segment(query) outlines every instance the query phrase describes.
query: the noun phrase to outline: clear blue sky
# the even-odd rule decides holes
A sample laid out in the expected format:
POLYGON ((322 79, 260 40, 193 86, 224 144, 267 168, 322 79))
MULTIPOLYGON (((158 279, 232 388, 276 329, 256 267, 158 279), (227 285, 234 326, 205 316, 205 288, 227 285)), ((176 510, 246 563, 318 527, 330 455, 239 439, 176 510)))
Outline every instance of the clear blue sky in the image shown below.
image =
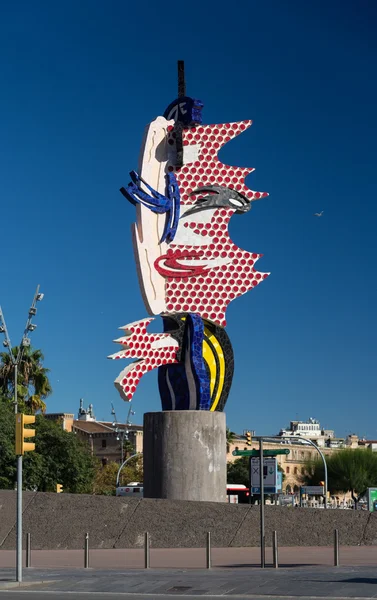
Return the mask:
MULTIPOLYGON (((216 123, 252 118, 255 124, 220 154, 227 164, 257 167, 247 181, 252 189, 269 191, 270 197, 255 203, 247 215, 232 218, 230 233, 241 248, 264 254, 257 267, 272 274, 267 281, 230 305, 227 331, 234 346, 236 364, 233 388, 226 407, 228 423, 233 430, 256 429, 259 434, 275 433, 291 419, 314 417, 343 436, 351 431, 377 439, 376 262, 377 187, 376 180, 377 100, 377 5, 373 0, 259 1, 179 3, 70 0, 61 3, 36 0, 4 3, 0 21, 1 91, 0 97, 1 225, 0 298, 14 345, 18 343, 37 282, 46 296, 39 306, 33 344, 43 349, 54 390, 47 410, 76 412, 80 397, 94 404, 97 418, 110 418, 111 401, 123 419, 127 408, 112 385, 124 362, 105 359, 118 348, 111 340, 119 336, 118 327, 146 316, 138 286, 129 233, 135 212, 117 190, 129 182, 128 172, 136 166, 144 126, 160 114, 176 96, 176 60, 186 60, 187 93, 204 101, 204 123, 216 123), (318 220, 312 213, 322 210, 325 214, 318 220)), ((135 420, 141 423, 143 411, 161 410, 154 372, 143 379, 134 398, 135 420)))

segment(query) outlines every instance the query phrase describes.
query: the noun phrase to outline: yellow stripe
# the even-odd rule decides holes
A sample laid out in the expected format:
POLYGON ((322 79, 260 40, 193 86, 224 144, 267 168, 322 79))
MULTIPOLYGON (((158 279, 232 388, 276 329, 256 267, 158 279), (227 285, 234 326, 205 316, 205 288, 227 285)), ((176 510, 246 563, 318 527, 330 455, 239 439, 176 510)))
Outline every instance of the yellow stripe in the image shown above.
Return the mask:
MULTIPOLYGON (((222 348, 215 335, 211 333, 209 329, 205 327, 205 333, 215 349, 216 354, 218 358, 219 364, 219 374, 218 372, 219 383, 215 399, 212 403, 210 410, 215 411, 221 396, 222 391, 223 389, 225 373, 225 362, 222 348)), ((216 363, 215 358, 207 343, 206 345, 210 351, 212 356, 211 363, 207 362, 206 357, 206 353, 203 342, 203 355, 210 369, 211 375, 211 395, 213 391, 212 381, 213 377, 213 368, 216 372, 216 363), (212 367, 212 360, 214 364, 212 367)))
POLYGON ((211 348, 205 339, 203 342, 203 357, 205 361, 208 366, 210 373, 210 390, 211 398, 213 393, 216 381, 216 362, 215 357, 211 348))

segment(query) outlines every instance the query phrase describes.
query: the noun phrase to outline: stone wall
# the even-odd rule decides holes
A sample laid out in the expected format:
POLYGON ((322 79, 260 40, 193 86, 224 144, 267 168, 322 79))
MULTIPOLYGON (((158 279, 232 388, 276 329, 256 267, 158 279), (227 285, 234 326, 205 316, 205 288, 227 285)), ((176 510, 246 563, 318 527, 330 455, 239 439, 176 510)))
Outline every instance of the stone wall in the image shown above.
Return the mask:
MULTIPOLYGON (((211 531, 213 547, 243 547, 259 545, 259 508, 255 506, 202 502, 176 501, 83 495, 25 492, 24 497, 24 509, 23 516, 24 532, 31 532, 33 549, 79 549, 83 547, 85 533, 89 531, 91 548, 137 548, 143 545, 145 530, 150 533, 152 546, 161 548, 176 547, 205 547, 206 531, 211 531)), ((330 546, 333 542, 333 529, 338 528, 341 545, 377 545, 377 515, 360 511, 308 509, 266 506, 266 543, 270 543, 272 531, 277 529, 281 546, 330 546)), ((0 491, 0 549, 15 549, 16 494, 12 491, 0 491)))

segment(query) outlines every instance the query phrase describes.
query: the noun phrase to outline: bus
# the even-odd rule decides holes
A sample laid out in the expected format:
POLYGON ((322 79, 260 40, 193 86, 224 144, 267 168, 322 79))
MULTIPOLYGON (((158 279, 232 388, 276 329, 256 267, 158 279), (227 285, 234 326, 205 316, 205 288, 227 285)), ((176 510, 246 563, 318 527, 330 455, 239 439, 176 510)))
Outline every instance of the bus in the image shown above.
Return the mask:
POLYGON ((244 485, 240 484, 227 484, 227 501, 230 503, 247 503, 249 500, 249 488, 244 485))

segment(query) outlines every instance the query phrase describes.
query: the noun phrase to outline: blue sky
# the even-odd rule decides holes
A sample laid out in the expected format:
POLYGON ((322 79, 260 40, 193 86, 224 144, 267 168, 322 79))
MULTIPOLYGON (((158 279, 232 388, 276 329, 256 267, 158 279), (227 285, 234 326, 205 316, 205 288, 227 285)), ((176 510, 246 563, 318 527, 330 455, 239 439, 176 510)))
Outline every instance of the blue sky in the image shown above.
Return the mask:
MULTIPOLYGON (((254 126, 224 149, 219 157, 228 164, 257 168, 247 181, 252 189, 269 191, 269 198, 254 203, 252 211, 231 221, 230 234, 239 247, 264 254, 257 267, 272 274, 267 281, 229 306, 227 330, 234 347, 236 361, 234 381, 226 409, 228 424, 237 432, 249 427, 259 434, 275 433, 292 419, 314 417, 341 435, 353 432, 377 439, 376 265, 377 261, 376 227, 377 51, 377 7, 374 1, 248 1, 189 4, 137 3, 88 1, 56 3, 38 1, 3 4, 0 22, 1 91, 0 160, 1 227, 0 298, 13 343, 18 343, 36 285, 40 283, 46 299, 39 306, 33 343, 44 351, 54 391, 47 410, 76 412, 80 397, 94 405, 97 418, 109 419, 112 401, 120 419, 128 410, 112 384, 124 363, 105 359, 117 349, 111 340, 119 336, 118 327, 146 316, 137 281, 130 236, 134 211, 117 190, 129 182, 128 172, 136 166, 144 126, 160 114, 176 96, 176 60, 186 60, 187 93, 204 101, 204 123, 219 123, 252 118, 254 126), (314 218, 313 212, 324 210, 322 219, 314 218)), ((133 402, 138 423, 146 410, 161 410, 155 372, 142 379, 133 402)))

